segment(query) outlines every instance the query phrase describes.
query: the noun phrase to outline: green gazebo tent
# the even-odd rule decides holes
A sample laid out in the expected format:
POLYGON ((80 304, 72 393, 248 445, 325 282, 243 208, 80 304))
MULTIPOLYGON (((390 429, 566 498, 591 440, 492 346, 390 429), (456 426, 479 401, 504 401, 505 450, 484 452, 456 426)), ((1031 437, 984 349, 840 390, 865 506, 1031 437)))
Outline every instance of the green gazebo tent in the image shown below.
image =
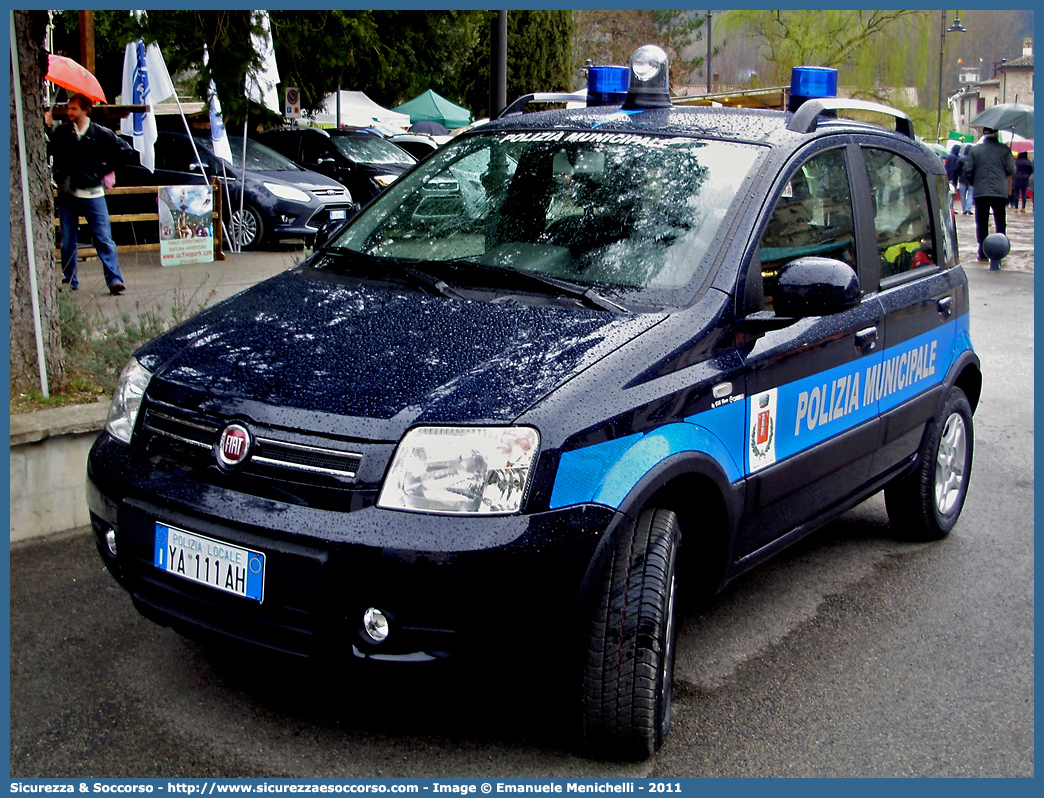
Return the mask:
POLYGON ((409 115, 412 123, 424 120, 436 121, 442 124, 449 130, 470 124, 473 120, 471 112, 467 109, 453 103, 430 89, 416 97, 392 109, 397 112, 409 115))

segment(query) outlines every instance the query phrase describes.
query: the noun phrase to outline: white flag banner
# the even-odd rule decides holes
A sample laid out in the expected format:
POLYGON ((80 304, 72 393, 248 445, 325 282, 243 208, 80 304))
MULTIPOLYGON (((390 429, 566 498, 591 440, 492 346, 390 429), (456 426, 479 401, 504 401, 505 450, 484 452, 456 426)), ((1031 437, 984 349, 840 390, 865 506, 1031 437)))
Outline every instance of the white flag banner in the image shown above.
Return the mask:
POLYGON ((261 56, 262 62, 259 68, 247 73, 245 93, 248 98, 268 108, 274 113, 282 115, 282 106, 277 90, 279 80, 269 19, 267 11, 260 11, 260 24, 263 30, 261 34, 252 34, 252 43, 254 48, 261 56))
MULTIPOLYGON (((146 47, 141 39, 127 45, 123 70, 122 93, 123 102, 129 104, 151 106, 174 95, 174 90, 158 47, 154 44, 146 47)), ((141 165, 151 172, 155 169, 155 144, 157 137, 155 115, 151 108, 143 112, 135 112, 121 120, 121 132, 131 137, 134 148, 139 152, 141 165)))
MULTIPOLYGON (((222 115, 220 101, 217 94, 215 83, 212 79, 209 84, 210 106, 209 110, 210 124, 210 136, 215 153, 230 165, 234 163, 222 115)), ((204 44, 204 65, 209 64, 209 57, 207 49, 204 44)))

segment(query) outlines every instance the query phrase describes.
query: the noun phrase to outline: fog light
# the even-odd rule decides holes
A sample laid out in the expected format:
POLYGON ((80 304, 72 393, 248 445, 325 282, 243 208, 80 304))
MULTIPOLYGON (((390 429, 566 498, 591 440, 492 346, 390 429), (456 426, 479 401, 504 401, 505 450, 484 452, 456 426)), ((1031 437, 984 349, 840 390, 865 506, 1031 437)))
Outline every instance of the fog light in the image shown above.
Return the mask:
POLYGON ((388 637, 389 631, 389 623, 387 617, 378 609, 371 607, 365 611, 363 619, 364 629, 368 637, 377 642, 382 642, 388 637))
POLYGON ((109 551, 114 558, 117 554, 116 539, 115 529, 109 528, 105 535, 105 540, 109 551))

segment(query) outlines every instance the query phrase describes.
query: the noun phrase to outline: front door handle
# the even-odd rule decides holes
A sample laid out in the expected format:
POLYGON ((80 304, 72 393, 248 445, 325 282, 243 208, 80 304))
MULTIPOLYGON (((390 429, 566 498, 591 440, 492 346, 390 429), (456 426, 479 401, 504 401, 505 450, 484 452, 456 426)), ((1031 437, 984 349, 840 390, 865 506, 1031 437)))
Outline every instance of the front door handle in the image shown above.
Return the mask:
POLYGON ((856 333, 855 340, 856 345, 859 350, 865 352, 869 352, 876 348, 878 333, 877 327, 875 326, 860 331, 856 333))

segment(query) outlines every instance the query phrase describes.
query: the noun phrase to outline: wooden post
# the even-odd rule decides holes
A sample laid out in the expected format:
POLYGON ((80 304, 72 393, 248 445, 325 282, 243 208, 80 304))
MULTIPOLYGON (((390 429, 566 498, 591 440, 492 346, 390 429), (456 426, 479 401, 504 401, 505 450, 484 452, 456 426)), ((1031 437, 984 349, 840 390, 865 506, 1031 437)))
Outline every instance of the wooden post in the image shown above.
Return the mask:
POLYGON ((94 19, 92 10, 80 11, 79 12, 80 57, 80 62, 90 73, 95 74, 95 46, 94 19))

